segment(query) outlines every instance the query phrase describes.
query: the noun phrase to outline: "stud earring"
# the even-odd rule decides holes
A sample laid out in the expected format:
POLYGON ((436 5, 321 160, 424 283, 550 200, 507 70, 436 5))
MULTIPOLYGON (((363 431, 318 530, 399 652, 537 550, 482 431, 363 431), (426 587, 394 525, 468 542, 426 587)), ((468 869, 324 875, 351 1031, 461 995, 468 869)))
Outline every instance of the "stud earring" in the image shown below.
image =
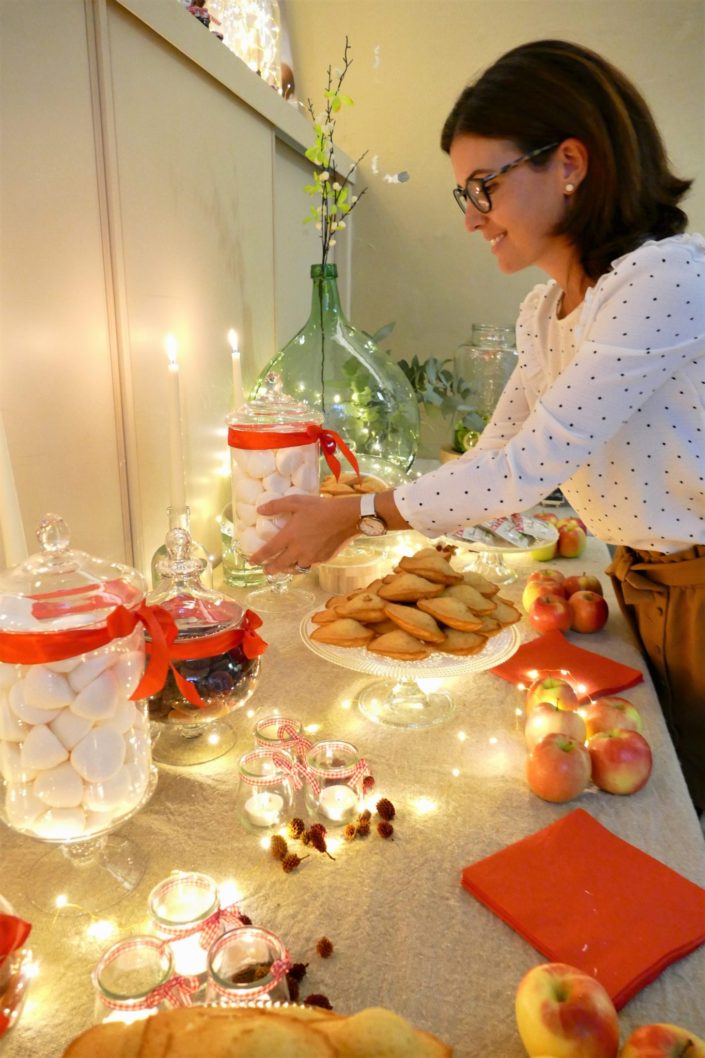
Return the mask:
POLYGON ((564 188, 564 190, 566 194, 570 194, 574 192, 575 188, 574 184, 572 183, 567 183, 564 188))

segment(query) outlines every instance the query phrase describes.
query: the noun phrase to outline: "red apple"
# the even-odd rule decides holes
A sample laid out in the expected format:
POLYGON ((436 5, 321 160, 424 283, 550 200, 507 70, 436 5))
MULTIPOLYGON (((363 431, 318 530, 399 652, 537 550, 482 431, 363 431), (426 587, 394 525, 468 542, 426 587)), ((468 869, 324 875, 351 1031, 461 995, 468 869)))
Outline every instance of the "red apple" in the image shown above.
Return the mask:
POLYGON ((619 1058, 705 1058, 705 1041, 690 1031, 671 1024, 657 1023, 639 1027, 632 1032, 623 1045, 619 1058))
POLYGON ((552 578, 544 578, 546 579, 539 578, 528 581, 523 591, 521 600, 524 609, 528 612, 535 599, 542 595, 548 594, 557 595, 561 597, 566 597, 564 593, 563 584, 552 578))
POLYGON ((586 740, 586 728, 584 718, 577 712, 559 708, 555 705, 548 702, 539 702, 532 710, 525 723, 524 732, 527 748, 531 751, 538 742, 546 735, 553 733, 558 733, 582 743, 586 740))
POLYGON ((568 604, 570 615, 570 629, 582 633, 592 633, 598 631, 606 624, 609 612, 607 603, 602 595, 592 591, 579 590, 571 595, 568 600, 568 604))
POLYGON ((565 577, 563 584, 564 591, 567 598, 576 592, 582 590, 592 591, 602 595, 603 589, 600 581, 597 576, 584 573, 578 575, 565 577))
POLYGON ((563 710, 577 710, 579 702, 577 694, 571 681, 558 671, 554 672, 543 671, 530 685, 527 691, 525 701, 525 710, 528 715, 537 704, 544 702, 552 704, 563 710))
POLYGON ((557 525, 561 519, 553 512, 539 512, 541 513, 536 513, 533 517, 539 520, 545 521, 553 525, 557 525))
POLYGON ((568 517, 563 519, 559 519, 558 524, 559 529, 562 526, 571 528, 576 526, 582 529, 587 535, 588 531, 587 526, 583 520, 577 515, 573 514, 568 517))
POLYGON ((587 535, 584 529, 574 520, 567 520, 559 524, 558 531, 559 533, 557 545, 557 552, 560 557, 567 558, 573 558, 578 557, 584 552, 587 541, 587 535))
POLYGON ((615 1058, 619 1041, 619 1025, 616 1011, 610 996, 597 979, 579 969, 560 963, 549 963, 534 967, 521 980, 516 994, 515 1007, 517 1025, 520 1037, 529 1056, 550 1055, 554 1058, 615 1058))
POLYGON ((555 803, 562 803, 573 799, 582 793, 590 780, 591 769, 590 756, 583 743, 560 733, 553 733, 545 736, 537 743, 528 755, 526 773, 529 786, 533 793, 545 800, 555 803))
POLYGON ((599 732, 617 729, 627 729, 643 733, 643 725, 641 716, 637 709, 626 698, 612 696, 597 699, 586 706, 582 710, 588 738, 599 732))
POLYGON ((634 730, 614 729, 610 731, 598 732, 589 739, 588 748, 592 766, 592 780, 600 789, 613 794, 626 795, 634 793, 644 787, 652 771, 652 755, 650 747, 644 736, 634 730))
POLYGON ((571 614, 567 600, 561 596, 551 593, 542 593, 532 603, 528 612, 529 621, 533 629, 541 634, 553 631, 564 631, 570 629, 571 614))
POLYGON ((542 569, 534 570, 527 576, 527 583, 537 580, 550 580, 560 584, 564 583, 565 576, 560 570, 554 567, 547 567, 542 569))

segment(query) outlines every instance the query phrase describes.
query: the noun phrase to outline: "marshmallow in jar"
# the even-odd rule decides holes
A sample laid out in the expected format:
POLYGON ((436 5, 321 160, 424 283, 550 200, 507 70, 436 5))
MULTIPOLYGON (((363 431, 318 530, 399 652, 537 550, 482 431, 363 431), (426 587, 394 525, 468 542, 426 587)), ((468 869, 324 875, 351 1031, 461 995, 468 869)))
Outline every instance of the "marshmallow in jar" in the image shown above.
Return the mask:
POLYGON ((86 839, 107 831, 141 806, 153 781, 150 736, 145 703, 131 700, 146 667, 143 625, 112 639, 106 621, 118 605, 132 611, 142 604, 147 586, 138 571, 70 548, 68 528, 58 515, 45 515, 37 531, 41 550, 19 565, 0 574, 0 813, 13 829, 47 840, 65 842, 86 839))
POLYGON ((233 525, 234 543, 245 558, 251 556, 285 524, 287 516, 269 517, 258 515, 257 508, 269 501, 299 494, 317 495, 319 491, 319 448, 317 429, 323 421, 322 416, 309 405, 282 393, 280 378, 272 372, 255 400, 245 404, 228 417, 228 439, 231 455, 233 525))

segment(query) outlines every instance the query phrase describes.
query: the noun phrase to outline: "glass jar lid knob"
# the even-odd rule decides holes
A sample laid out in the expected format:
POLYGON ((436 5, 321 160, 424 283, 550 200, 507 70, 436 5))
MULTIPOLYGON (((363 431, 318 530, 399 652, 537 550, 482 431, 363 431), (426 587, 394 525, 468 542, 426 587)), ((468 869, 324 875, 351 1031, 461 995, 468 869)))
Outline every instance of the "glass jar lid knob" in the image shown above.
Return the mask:
POLYGON ((191 536, 186 530, 177 527, 169 530, 165 538, 165 544, 167 551, 167 557, 160 559, 157 564, 159 573, 168 576, 182 578, 201 574, 208 563, 203 559, 191 555, 192 543, 191 536))
POLYGON ((61 516, 48 512, 42 519, 37 527, 36 534, 41 550, 47 557, 56 555, 67 550, 70 543, 70 532, 67 525, 61 516))

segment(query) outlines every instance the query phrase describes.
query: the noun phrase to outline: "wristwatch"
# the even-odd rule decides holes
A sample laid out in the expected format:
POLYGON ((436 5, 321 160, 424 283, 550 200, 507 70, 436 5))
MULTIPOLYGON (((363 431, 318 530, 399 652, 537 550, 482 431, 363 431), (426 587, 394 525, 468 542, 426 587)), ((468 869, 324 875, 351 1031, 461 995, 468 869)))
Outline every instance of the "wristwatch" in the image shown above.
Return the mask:
POLYGON ((376 513, 375 504, 375 493, 367 493, 362 495, 360 507, 360 519, 358 525, 359 531, 366 536, 375 537, 381 536, 387 533, 387 523, 376 513))

